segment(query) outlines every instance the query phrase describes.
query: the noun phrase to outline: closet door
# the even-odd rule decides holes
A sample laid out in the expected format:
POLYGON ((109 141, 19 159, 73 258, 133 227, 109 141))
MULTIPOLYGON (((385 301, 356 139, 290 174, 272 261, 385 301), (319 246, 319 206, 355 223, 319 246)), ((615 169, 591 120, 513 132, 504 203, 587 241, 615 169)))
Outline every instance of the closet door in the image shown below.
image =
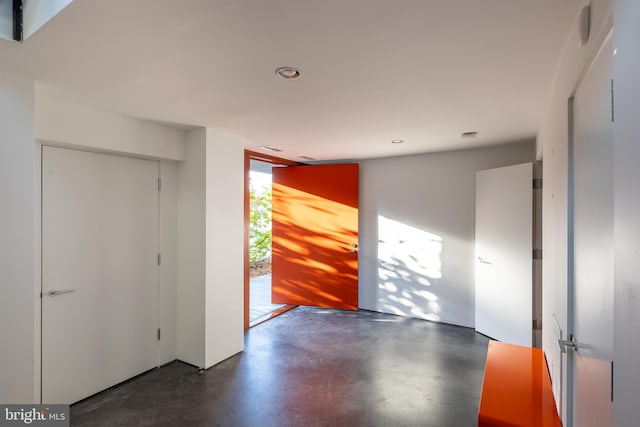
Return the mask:
POLYGON ((158 241, 158 162, 44 146, 42 156, 42 403, 73 403, 154 367, 158 362, 158 267, 157 263, 158 241))

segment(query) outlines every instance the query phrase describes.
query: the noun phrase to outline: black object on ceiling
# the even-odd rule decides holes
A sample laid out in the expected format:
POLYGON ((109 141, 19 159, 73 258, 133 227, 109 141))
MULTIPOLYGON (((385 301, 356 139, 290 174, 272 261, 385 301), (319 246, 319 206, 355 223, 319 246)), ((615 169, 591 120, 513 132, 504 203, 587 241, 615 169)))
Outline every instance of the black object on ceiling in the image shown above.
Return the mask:
POLYGON ((13 39, 16 41, 21 42, 23 37, 23 0, 13 0, 13 39))

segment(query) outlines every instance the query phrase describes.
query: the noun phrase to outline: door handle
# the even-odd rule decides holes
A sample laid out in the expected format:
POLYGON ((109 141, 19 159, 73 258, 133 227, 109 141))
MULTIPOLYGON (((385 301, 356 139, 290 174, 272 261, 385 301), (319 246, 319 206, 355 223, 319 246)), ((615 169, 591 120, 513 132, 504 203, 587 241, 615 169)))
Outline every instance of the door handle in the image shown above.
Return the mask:
POLYGON ((51 297, 53 297, 69 293, 75 292, 75 289, 72 289, 68 290, 51 290, 45 294, 51 297))
POLYGON ((494 263, 487 261, 481 257, 478 257, 478 261, 481 263, 491 265, 494 263))
POLYGON ((570 335, 570 339, 566 340, 558 339, 558 343, 561 351, 563 353, 567 353, 567 350, 578 351, 578 344, 573 335, 570 335))
POLYGON ((358 244, 354 243, 352 244, 351 245, 352 249, 350 251, 351 253, 358 252, 358 244))

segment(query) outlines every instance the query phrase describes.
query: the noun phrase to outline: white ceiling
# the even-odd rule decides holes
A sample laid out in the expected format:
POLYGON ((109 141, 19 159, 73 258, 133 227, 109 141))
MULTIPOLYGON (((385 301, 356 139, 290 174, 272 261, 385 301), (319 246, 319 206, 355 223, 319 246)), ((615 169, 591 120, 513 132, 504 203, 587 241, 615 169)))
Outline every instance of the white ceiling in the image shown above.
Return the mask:
POLYGON ((259 146, 268 144, 282 149, 281 157, 309 156, 318 159, 354 159, 428 152, 534 139, 550 90, 556 63, 583 1, 577 0, 134 0, 76 0, 22 45, 0 40, 0 69, 36 79, 39 92, 117 112, 156 121, 216 128, 245 137, 246 147, 260 151, 259 146), (273 71, 283 65, 298 67, 304 75, 298 81, 279 80, 273 71), (461 132, 479 131, 476 139, 461 139, 461 132), (405 144, 390 144, 391 139, 405 139, 405 144))

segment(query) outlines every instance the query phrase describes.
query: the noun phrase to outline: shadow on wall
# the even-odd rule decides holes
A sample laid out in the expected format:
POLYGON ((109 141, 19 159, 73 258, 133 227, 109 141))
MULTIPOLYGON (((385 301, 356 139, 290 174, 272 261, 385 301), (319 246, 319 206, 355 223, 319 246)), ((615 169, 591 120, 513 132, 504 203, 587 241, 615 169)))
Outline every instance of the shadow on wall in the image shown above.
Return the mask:
POLYGON ((442 278, 442 262, 443 240, 441 236, 417 228, 379 215, 378 223, 378 305, 382 311, 404 316, 410 316, 435 321, 440 321, 442 308, 437 294, 434 288, 438 280, 442 278))

